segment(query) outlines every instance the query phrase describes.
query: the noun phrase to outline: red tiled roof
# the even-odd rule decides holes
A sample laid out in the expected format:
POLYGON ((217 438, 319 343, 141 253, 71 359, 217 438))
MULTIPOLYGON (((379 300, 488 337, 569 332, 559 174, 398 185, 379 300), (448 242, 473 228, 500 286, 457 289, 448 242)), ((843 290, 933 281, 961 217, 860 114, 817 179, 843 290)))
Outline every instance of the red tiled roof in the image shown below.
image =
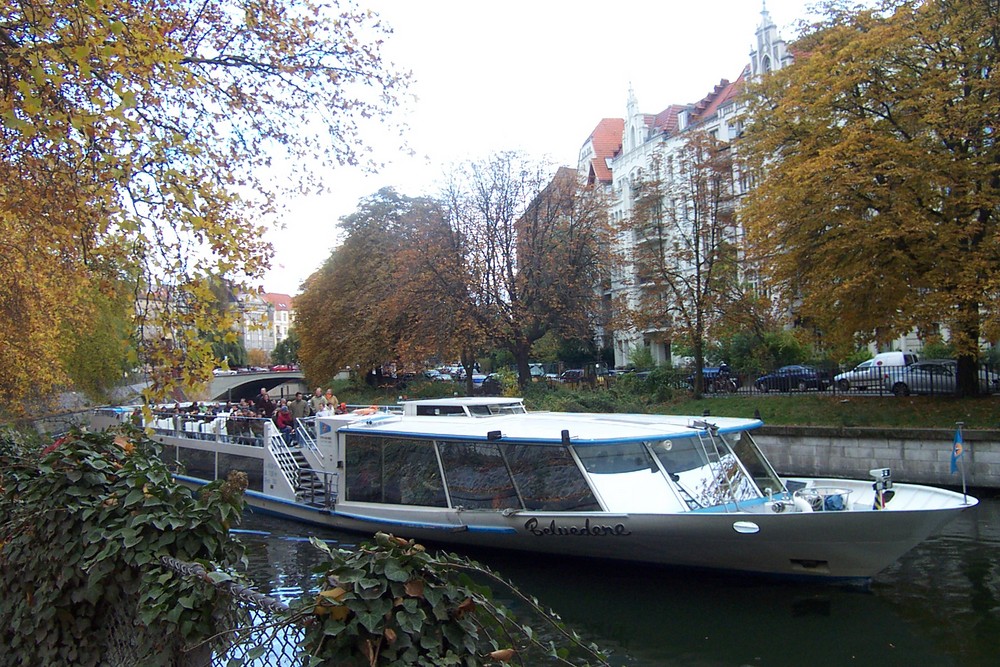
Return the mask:
POLYGON ((647 116, 647 125, 649 125, 656 131, 662 132, 670 134, 676 131, 678 127, 678 116, 686 107, 682 105, 671 105, 654 116, 647 116))
POLYGON ((262 293, 261 298, 274 306, 278 310, 289 310, 292 304, 293 298, 287 294, 266 292, 268 293, 262 293))
POLYGON ((624 127, 624 120, 620 118, 604 118, 598 124, 588 139, 592 144, 595 155, 591 161, 591 177, 599 182, 608 183, 612 181, 612 174, 607 165, 607 159, 613 157, 621 150, 624 127))
POLYGON ((694 122, 709 118, 717 113, 718 109, 734 99, 743 88, 749 68, 747 66, 741 73, 738 79, 732 83, 724 79, 716 86, 712 92, 695 105, 694 122))

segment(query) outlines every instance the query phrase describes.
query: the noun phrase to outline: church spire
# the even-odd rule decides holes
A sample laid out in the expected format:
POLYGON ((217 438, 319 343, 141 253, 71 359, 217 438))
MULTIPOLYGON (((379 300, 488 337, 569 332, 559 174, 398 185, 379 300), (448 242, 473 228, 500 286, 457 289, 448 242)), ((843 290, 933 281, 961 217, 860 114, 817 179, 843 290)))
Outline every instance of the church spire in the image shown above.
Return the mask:
POLYGON ((751 58, 751 72, 753 77, 759 77, 773 70, 777 70, 790 63, 791 57, 787 51, 785 42, 781 38, 766 6, 766 0, 762 0, 761 22, 756 32, 756 43, 750 54, 751 58))

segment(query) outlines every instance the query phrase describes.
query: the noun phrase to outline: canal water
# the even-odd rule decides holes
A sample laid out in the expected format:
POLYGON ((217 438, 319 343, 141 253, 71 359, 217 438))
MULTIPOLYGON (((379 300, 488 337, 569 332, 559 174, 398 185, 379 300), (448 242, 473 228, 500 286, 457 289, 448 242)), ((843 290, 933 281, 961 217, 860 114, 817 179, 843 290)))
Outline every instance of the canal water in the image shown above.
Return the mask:
MULTIPOLYGON (((1000 664, 1000 496, 988 497, 882 573, 866 587, 807 583, 532 556, 478 552, 466 553, 512 580, 522 591, 536 597, 584 637, 612 653, 614 665, 642 666, 786 666, 818 667, 850 665, 991 666, 1000 664)), ((352 548, 365 537, 336 531, 309 528, 280 519, 247 514, 240 539, 247 545, 251 576, 261 591, 291 600, 310 587, 310 569, 323 558, 306 538, 310 533, 345 548, 352 548)), ((514 602, 498 595, 507 605, 514 602)))

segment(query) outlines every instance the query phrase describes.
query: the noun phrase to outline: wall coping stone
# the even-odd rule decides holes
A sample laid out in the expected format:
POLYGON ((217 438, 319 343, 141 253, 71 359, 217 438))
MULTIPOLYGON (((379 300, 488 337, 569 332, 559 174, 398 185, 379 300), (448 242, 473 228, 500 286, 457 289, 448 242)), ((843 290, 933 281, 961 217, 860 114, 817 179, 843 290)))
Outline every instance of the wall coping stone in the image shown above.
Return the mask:
MULTIPOLYGON (((767 436, 818 437, 832 437, 874 439, 933 440, 953 440, 956 428, 909 428, 875 427, 815 426, 764 425, 754 432, 767 436)), ((963 429, 963 439, 967 441, 1000 441, 1000 429, 963 429)))

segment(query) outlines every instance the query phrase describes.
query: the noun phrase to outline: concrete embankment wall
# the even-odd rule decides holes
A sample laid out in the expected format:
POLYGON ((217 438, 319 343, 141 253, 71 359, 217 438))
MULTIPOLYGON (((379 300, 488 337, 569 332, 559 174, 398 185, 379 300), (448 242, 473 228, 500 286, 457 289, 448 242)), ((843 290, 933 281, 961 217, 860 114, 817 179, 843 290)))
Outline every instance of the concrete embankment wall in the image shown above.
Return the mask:
MULTIPOLYGON (((951 474, 951 454, 956 430, 938 429, 826 428, 822 427, 766 426, 754 432, 754 438, 781 475, 824 476, 867 480, 869 469, 891 467, 893 481, 929 484, 937 486, 962 487, 961 471, 951 474)), ((1000 489, 1000 430, 963 430, 965 479, 969 488, 1000 489)))

